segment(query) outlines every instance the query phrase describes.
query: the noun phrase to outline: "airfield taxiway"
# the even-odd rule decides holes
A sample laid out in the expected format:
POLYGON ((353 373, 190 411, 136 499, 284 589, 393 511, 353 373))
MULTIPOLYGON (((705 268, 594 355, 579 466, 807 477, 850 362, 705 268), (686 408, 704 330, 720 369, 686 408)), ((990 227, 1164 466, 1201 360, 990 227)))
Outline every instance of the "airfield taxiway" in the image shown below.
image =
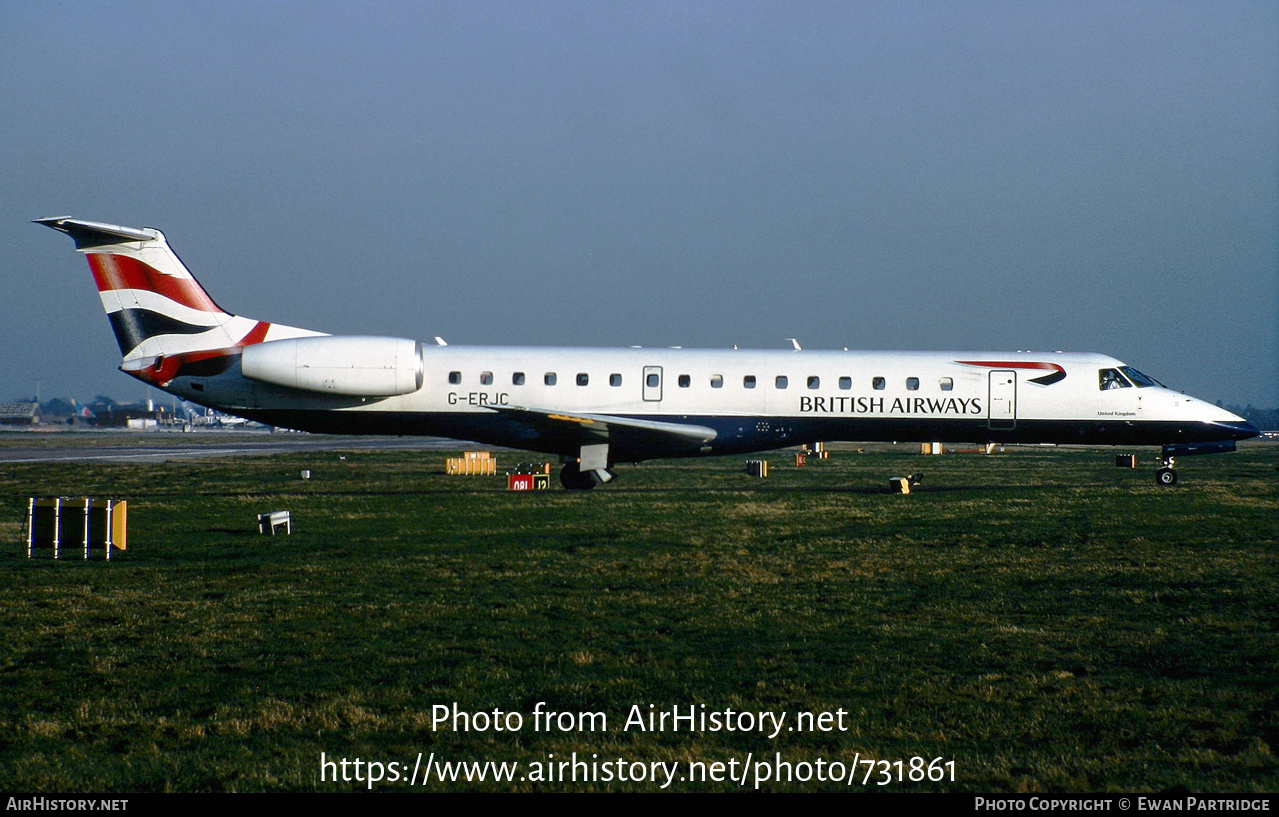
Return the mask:
POLYGON ((163 432, 85 432, 65 435, 17 433, 0 437, 0 463, 107 461, 112 462, 156 462, 200 458, 220 458, 334 450, 425 451, 457 450, 478 445, 449 439, 430 437, 325 436, 240 432, 169 433, 163 432))

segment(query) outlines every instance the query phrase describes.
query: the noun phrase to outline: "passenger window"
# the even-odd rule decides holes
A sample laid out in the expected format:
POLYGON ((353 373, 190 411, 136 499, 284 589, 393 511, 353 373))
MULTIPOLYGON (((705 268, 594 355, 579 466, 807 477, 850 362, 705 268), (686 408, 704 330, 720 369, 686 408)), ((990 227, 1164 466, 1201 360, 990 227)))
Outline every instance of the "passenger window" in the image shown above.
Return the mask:
POLYGON ((949 391, 953 390, 953 379, 949 377, 945 377, 940 379, 940 389, 943 391, 949 391))
POLYGON ((524 385, 525 381, 525 374, 522 372, 515 372, 512 377, 512 383, 517 386, 524 385))
POLYGON ((884 390, 886 387, 886 382, 884 377, 874 377, 872 383, 873 389, 878 390, 884 390))
POLYGON ((618 373, 610 374, 609 381, 610 386, 615 387, 620 387, 622 384, 622 376, 618 373))
POLYGON ((838 384, 840 390, 850 390, 852 386, 852 382, 851 377, 844 376, 839 378, 838 384))
POLYGON ((710 384, 712 388, 722 388, 723 384, 723 379, 722 375, 712 375, 710 380, 710 384))
POLYGON ((807 387, 810 389, 818 389, 820 386, 820 378, 817 376, 809 376, 807 379, 807 387))
POLYGON ((691 379, 689 375, 685 374, 681 374, 678 378, 678 383, 679 387, 684 388, 688 388, 691 384, 691 379))
POLYGON ((906 386, 908 390, 918 390, 920 383, 919 378, 915 377, 909 377, 906 382, 906 386))
POLYGON ((1099 371, 1099 386, 1101 390, 1117 389, 1130 387, 1130 384, 1114 369, 1104 369, 1099 371))
POLYGON ((461 373, 458 371, 451 371, 448 376, 448 382, 451 384, 456 385, 461 383, 462 377, 461 373))
POLYGON ((578 373, 576 377, 576 382, 578 386, 587 386, 589 381, 589 376, 585 373, 578 373))
POLYGON ((787 376, 777 376, 775 380, 775 387, 778 389, 786 389, 788 386, 788 380, 787 376))
POLYGON ((749 389, 754 389, 756 386, 756 377, 752 375, 746 375, 743 380, 743 384, 744 388, 749 389))
POLYGON ((549 372, 544 375, 544 384, 548 386, 552 386, 556 385, 557 379, 556 373, 552 372, 549 372))
POLYGON ((493 376, 492 372, 482 372, 480 376, 480 381, 481 385, 492 385, 493 381, 493 376))

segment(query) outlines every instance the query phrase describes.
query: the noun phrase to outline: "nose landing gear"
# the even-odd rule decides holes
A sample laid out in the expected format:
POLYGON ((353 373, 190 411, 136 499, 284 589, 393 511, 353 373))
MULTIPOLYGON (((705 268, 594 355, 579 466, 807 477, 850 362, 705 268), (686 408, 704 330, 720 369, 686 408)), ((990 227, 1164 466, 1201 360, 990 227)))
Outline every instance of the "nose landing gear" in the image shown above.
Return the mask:
POLYGON ((1176 484, 1177 480, 1177 474, 1175 470, 1175 461, 1174 452, 1171 446, 1164 446, 1161 455, 1162 464, 1160 468, 1156 470, 1155 474, 1156 484, 1163 486, 1171 486, 1176 484))
POLYGON ((1156 472, 1156 483, 1162 486, 1168 486, 1175 485, 1177 481, 1174 456, 1179 455, 1202 455, 1232 452, 1237 450, 1236 442, 1232 440, 1217 440, 1215 441, 1165 444, 1162 449, 1162 465, 1156 472))

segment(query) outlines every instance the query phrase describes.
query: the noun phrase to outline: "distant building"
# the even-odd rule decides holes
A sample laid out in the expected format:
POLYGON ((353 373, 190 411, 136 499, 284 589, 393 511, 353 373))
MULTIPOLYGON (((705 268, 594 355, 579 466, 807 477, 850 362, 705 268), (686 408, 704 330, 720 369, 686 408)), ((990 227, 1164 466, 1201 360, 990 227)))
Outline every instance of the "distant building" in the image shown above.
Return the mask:
POLYGON ((0 425, 34 425, 40 422, 39 403, 35 402, 2 402, 0 406, 0 425))
POLYGON ((134 428, 154 428, 158 425, 172 423, 172 414, 160 407, 156 407, 148 402, 147 404, 124 405, 117 404, 97 411, 95 415, 96 423, 99 427, 134 428))

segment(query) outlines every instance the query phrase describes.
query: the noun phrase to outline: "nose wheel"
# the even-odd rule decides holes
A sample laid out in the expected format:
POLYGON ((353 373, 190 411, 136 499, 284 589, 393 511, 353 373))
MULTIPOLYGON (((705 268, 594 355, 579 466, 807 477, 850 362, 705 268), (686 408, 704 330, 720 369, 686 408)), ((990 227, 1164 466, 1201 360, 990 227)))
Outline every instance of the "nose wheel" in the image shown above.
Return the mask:
POLYGON ((1157 484, 1164 486, 1171 486, 1176 484, 1177 480, 1177 475, 1175 470, 1175 459, 1169 455, 1162 458, 1162 466, 1156 471, 1155 476, 1157 484))

